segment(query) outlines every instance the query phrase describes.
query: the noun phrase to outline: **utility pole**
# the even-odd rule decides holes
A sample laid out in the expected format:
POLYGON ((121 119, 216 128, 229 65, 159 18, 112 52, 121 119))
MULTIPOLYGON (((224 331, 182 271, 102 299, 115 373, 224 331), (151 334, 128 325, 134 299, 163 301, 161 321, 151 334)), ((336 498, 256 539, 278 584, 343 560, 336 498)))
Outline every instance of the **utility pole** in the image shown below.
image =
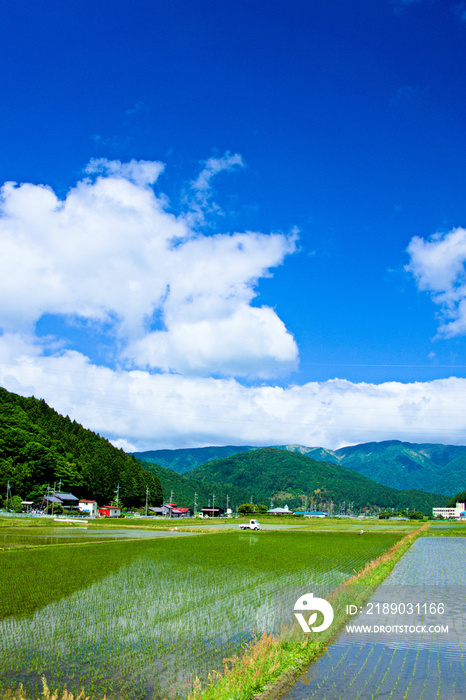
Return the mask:
POLYGON ((54 482, 53 498, 54 500, 52 502, 52 518, 54 514, 54 504, 56 489, 56 482, 54 482))
POLYGON ((147 486, 146 489, 146 499, 145 514, 147 518, 148 504, 148 498, 149 490, 147 486))
POLYGON ((213 500, 212 513, 212 517, 214 517, 215 501, 215 494, 213 494, 213 500))
POLYGON ((271 496, 270 501, 270 510, 274 509, 273 508, 273 500, 271 496))
POLYGON ((119 495, 120 487, 118 483, 116 490, 113 492, 116 493, 116 504, 118 508, 119 506, 119 495))
POLYGON ((11 490, 10 485, 8 480, 6 496, 6 506, 5 506, 8 513, 8 504, 9 496, 11 501, 11 490))
POLYGON ((196 517, 197 499, 197 492, 195 492, 194 495, 194 517, 196 517))
POLYGON ((227 514, 228 516, 229 500, 230 500, 228 495, 227 494, 226 501, 226 508, 227 514))

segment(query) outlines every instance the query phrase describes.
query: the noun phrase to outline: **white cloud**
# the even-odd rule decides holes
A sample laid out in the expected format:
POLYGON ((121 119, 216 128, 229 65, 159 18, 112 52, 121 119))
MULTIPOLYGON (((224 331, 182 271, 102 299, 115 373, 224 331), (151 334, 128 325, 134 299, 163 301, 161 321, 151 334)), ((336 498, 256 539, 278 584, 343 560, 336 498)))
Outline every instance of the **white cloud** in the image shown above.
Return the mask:
POLYGON ((218 319, 191 321, 178 321, 170 325, 170 331, 158 331, 148 334, 128 349, 136 364, 141 367, 157 366, 167 371, 173 369, 182 373, 218 373, 236 376, 251 376, 262 378, 273 376, 280 369, 293 369, 296 364, 296 345, 294 340, 273 310, 267 307, 256 308, 243 304, 235 309, 232 315, 218 319))
POLYGON ((412 239, 407 249, 411 259, 406 269, 413 274, 420 290, 430 292, 432 299, 440 308, 440 315, 441 321, 438 332, 440 336, 451 337, 466 334, 466 275, 464 265, 466 261, 466 228, 456 228, 447 233, 438 233, 426 240, 417 236, 412 239))
POLYGON ((213 157, 202 163, 203 167, 200 173, 196 179, 190 183, 189 188, 183 197, 188 210, 184 217, 188 225, 195 228, 206 224, 206 214, 215 214, 217 217, 225 215, 220 206, 213 200, 212 179, 221 172, 230 172, 236 169, 246 167, 240 154, 231 154, 227 152, 221 157, 217 158, 213 157))
POLYGON ((355 383, 338 379, 284 388, 277 386, 244 386, 234 379, 218 379, 162 374, 155 375, 139 370, 124 372, 93 365, 81 354, 68 351, 59 356, 44 357, 28 354, 14 358, 13 345, 21 340, 3 336, 0 340, 0 385, 22 394, 42 397, 57 410, 109 438, 119 446, 130 446, 139 450, 223 444, 241 444, 264 445, 298 443, 310 446, 319 445, 335 449, 343 445, 375 440, 396 439, 413 441, 464 444, 466 432, 466 414, 458 409, 458 401, 466 392, 466 379, 452 378, 405 384, 394 382, 381 384, 355 383))
POLYGON ((104 158, 99 159, 91 159, 90 163, 85 167, 85 172, 89 174, 102 174, 119 178, 126 179, 138 185, 151 185, 155 183, 161 173, 164 169, 164 165, 158 162, 141 160, 140 161, 132 160, 127 163, 122 163, 118 160, 110 161, 104 158))
MULTIPOLYGON (((77 184, 62 201, 46 186, 6 183, 2 189, 0 208, 0 329, 7 333, 33 334, 35 325, 43 315, 50 314, 108 323, 118 338, 121 356, 136 366, 175 371, 266 376, 295 365, 298 347, 273 309, 251 307, 259 278, 270 275, 270 268, 280 265, 286 256, 294 251, 296 235, 245 233, 206 235, 193 231, 184 215, 177 217, 169 212, 166 196, 155 194, 153 188, 164 167, 161 163, 148 161, 119 162, 101 159, 91 161, 86 170, 87 178, 77 184), (163 321, 163 328, 153 328, 154 313, 163 321)), ((214 174, 243 164, 239 155, 226 155, 222 159, 208 159, 195 187, 205 195, 214 174)))
POLYGON ((244 163, 240 154, 230 154, 228 151, 223 157, 217 158, 212 157, 205 162, 204 167, 196 180, 192 184, 193 189, 200 191, 206 191, 210 189, 211 185, 211 181, 214 176, 222 171, 230 171, 238 167, 244 167, 244 163))

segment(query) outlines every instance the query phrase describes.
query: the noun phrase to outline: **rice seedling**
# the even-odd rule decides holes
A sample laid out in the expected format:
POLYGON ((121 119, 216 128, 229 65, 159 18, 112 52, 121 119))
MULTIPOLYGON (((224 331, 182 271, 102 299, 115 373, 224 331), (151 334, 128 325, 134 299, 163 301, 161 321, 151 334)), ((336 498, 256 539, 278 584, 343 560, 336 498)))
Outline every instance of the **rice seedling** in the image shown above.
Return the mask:
POLYGON ((181 539, 78 545, 1 553, 2 572, 0 584, 0 689, 14 691, 22 684, 32 698, 44 675, 53 691, 66 690, 76 695, 83 689, 94 698, 107 697, 152 699, 186 696, 196 683, 205 682, 214 671, 224 669, 224 659, 240 655, 245 645, 255 638, 276 633, 293 619, 293 604, 302 593, 312 590, 316 596, 325 596, 399 539, 399 534, 379 533, 363 538, 354 533, 287 532, 265 532, 255 536, 244 533, 226 533, 181 539))
POLYGON ((459 697, 458 688, 463 687, 465 679, 464 650, 466 643, 466 628, 464 616, 464 587, 460 582, 466 578, 466 538, 420 537, 402 558, 371 600, 374 612, 377 601, 386 601, 390 604, 384 613, 381 606, 377 615, 359 614, 350 622, 355 625, 371 625, 371 630, 345 631, 329 649, 331 661, 325 656, 317 662, 317 675, 305 674, 306 690, 299 680, 282 700, 302 700, 309 697, 319 700, 330 696, 327 688, 332 687, 331 698, 344 698, 351 686, 351 696, 376 697, 380 694, 393 699, 415 700, 459 697), (402 632, 394 628, 403 625, 408 628, 402 632), (369 666, 370 655, 378 661, 369 666), (409 615, 404 613, 411 603, 412 611, 409 615), (338 656, 345 657, 344 665, 339 663, 338 656))

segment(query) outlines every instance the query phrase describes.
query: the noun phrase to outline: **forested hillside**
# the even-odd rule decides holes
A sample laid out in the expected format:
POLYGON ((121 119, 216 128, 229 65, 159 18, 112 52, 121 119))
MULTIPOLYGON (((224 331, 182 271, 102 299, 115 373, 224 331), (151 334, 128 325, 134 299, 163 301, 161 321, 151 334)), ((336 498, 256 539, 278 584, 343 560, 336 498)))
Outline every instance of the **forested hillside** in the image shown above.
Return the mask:
POLYGON ((171 498, 173 492, 173 500, 178 506, 194 508, 194 494, 197 493, 197 511, 206 506, 213 505, 213 496, 215 493, 215 505, 226 509, 227 497, 229 497, 229 506, 235 510, 238 505, 250 501, 251 493, 242 487, 207 483, 198 479, 194 479, 153 463, 142 462, 144 467, 160 478, 166 502, 171 498))
POLYGON ((240 452, 245 452, 257 448, 249 446, 210 446, 208 447, 194 448, 164 449, 133 453, 136 458, 146 462, 155 464, 182 474, 192 470, 210 460, 224 458, 240 452))
POLYGON ((303 454, 314 459, 340 464, 367 476, 381 483, 398 489, 415 488, 435 493, 441 493, 448 495, 464 490, 466 486, 466 446, 429 443, 413 443, 390 440, 392 441, 373 442, 350 446, 333 451, 320 448, 311 448, 298 445, 280 446, 284 449, 303 454))
POLYGON ((110 442, 66 417, 59 414, 43 401, 32 397, 26 398, 0 388, 0 494, 4 497, 9 481, 12 495, 18 495, 27 500, 33 500, 43 495, 48 485, 52 488, 61 481, 61 491, 70 491, 79 498, 93 498, 101 505, 115 498, 115 488, 120 485, 120 502, 126 506, 136 506, 145 502, 146 488, 150 491, 149 502, 155 506, 163 502, 160 480, 141 466, 135 458, 114 447, 110 442))
MULTIPOLYGON (((450 495, 466 489, 466 446, 434 444, 430 443, 418 444, 394 440, 361 444, 341 448, 335 451, 320 447, 311 447, 295 444, 272 446, 276 448, 305 455, 315 460, 342 465, 360 473, 382 484, 398 489, 418 489, 436 494, 450 495)), ((155 463, 183 474, 211 460, 224 458, 242 452, 260 449, 252 446, 214 446, 210 447, 167 450, 157 450, 134 454, 140 459, 155 463)))
POLYGON ((416 490, 397 490, 378 483, 346 467, 314 460, 304 455, 280 449, 264 448, 233 455, 227 458, 210 461, 187 474, 188 477, 216 484, 229 484, 244 488, 252 493, 257 502, 268 502, 272 496, 275 504, 288 504, 291 508, 303 504, 303 495, 313 499, 315 508, 331 502, 352 501, 355 507, 378 506, 382 508, 408 508, 431 514, 433 506, 443 506, 448 500, 444 495, 436 495, 416 490))

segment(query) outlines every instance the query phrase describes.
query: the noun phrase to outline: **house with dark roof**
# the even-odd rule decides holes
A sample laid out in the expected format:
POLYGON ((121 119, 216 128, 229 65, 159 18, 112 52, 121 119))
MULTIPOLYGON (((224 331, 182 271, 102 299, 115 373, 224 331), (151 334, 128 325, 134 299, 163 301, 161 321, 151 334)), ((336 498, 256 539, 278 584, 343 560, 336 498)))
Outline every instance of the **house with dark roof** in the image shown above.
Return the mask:
POLYGON ((70 508, 77 507, 78 503, 79 503, 79 499, 70 493, 54 492, 54 496, 59 499, 61 503, 64 508, 70 508))
POLYGON ((50 505, 59 505, 68 510, 78 507, 79 499, 70 493, 57 492, 53 492, 53 495, 49 493, 48 495, 46 494, 38 501, 37 506, 40 509, 44 509, 50 505))
POLYGON ((219 507, 203 507, 200 512, 204 518, 209 517, 223 517, 224 513, 224 509, 219 507))
POLYGON ((148 512, 152 515, 162 517, 174 518, 178 518, 191 517, 192 513, 189 508, 183 508, 179 507, 175 504, 171 503, 166 503, 159 507, 149 507, 148 512))

